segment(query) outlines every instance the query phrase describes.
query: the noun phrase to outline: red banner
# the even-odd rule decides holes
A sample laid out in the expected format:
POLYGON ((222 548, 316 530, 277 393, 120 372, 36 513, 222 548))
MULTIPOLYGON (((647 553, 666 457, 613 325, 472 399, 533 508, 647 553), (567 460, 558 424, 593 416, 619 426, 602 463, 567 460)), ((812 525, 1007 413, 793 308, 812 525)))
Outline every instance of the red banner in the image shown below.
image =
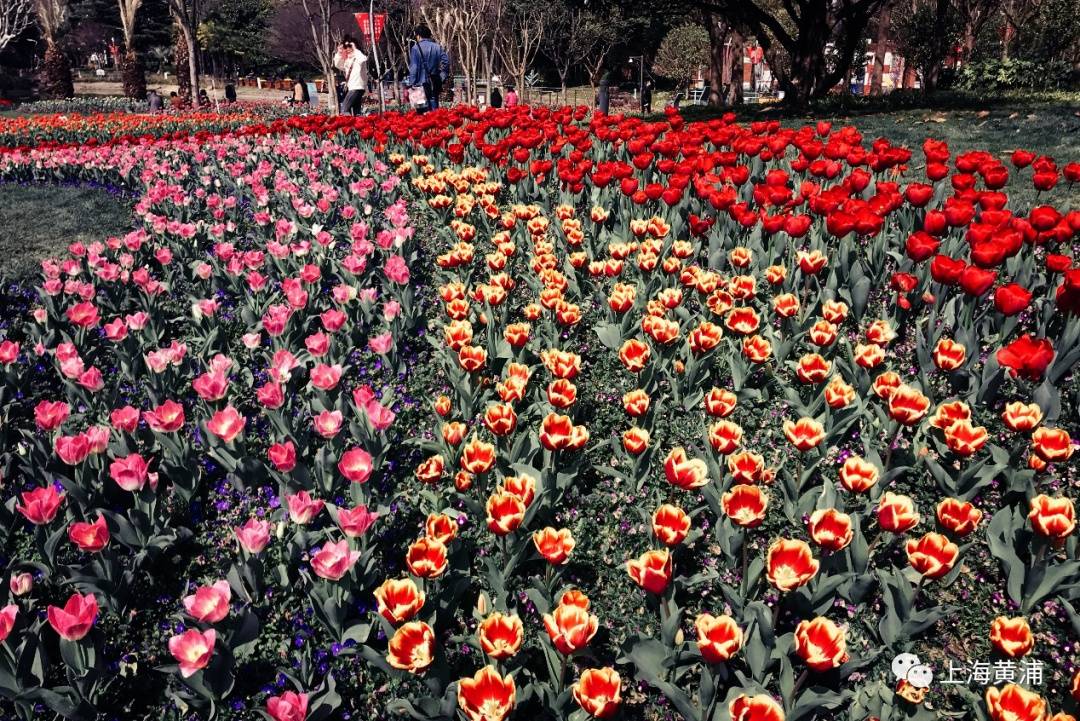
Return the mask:
POLYGON ((386 15, 382 13, 378 13, 374 14, 374 36, 372 39, 372 27, 369 18, 369 13, 356 13, 355 18, 366 40, 366 48, 370 48, 379 42, 385 25, 386 15))

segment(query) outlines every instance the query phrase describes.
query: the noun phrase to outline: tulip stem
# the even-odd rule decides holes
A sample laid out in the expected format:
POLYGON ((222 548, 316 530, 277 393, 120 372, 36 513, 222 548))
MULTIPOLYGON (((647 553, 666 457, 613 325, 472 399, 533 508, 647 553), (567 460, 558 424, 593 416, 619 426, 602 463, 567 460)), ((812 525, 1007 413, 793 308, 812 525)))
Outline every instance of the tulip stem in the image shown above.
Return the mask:
POLYGON ((915 610, 918 601, 920 597, 925 583, 926 583, 927 577, 922 575, 916 587, 912 600, 911 605, 912 610, 915 610))
POLYGON ((889 442, 885 458, 883 464, 882 473, 883 475, 887 473, 889 469, 890 463, 894 448, 903 429, 903 425, 898 422, 894 421, 896 424, 896 429, 893 433, 889 442))
POLYGON ((749 533, 744 527, 742 531, 741 558, 741 578, 742 588, 744 595, 749 594, 749 581, 747 577, 748 567, 748 553, 749 533))
POLYGON ((809 675, 809 668, 804 669, 796 681, 792 693, 793 697, 797 695, 799 691, 806 681, 809 675))
POLYGON ((568 655, 562 654, 558 681, 559 685, 559 694, 561 695, 565 690, 565 677, 568 660, 568 655))

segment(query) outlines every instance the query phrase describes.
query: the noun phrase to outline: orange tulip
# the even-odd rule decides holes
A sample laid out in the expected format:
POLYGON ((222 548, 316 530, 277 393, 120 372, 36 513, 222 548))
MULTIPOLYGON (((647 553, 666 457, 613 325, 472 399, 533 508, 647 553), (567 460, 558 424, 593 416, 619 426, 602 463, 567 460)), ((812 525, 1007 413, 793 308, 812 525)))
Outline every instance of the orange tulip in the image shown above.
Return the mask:
POLYGON ((804 620, 799 623, 795 632, 795 650, 811 670, 819 672, 828 671, 841 665, 848 660, 844 631, 832 621, 824 617, 818 617, 812 620, 804 620))
POLYGON ((676 447, 669 452, 664 462, 665 475, 669 483, 684 490, 691 490, 700 488, 709 482, 707 466, 705 462, 699 459, 689 459, 684 448, 676 447))
POLYGON ((412 673, 423 673, 432 662, 435 646, 435 637, 434 632, 428 624, 418 621, 411 621, 401 626, 390 640, 388 646, 387 662, 394 668, 412 673))
POLYGON ((436 454, 424 460, 417 468, 415 472, 416 477, 422 482, 427 483, 434 483, 440 479, 444 471, 444 460, 442 455, 436 454))
POLYGON ((725 389, 713 388, 704 396, 704 402, 707 413, 712 416, 717 417, 726 417, 735 409, 737 402, 737 396, 733 393, 725 389))
POLYGON ((425 536, 444 544, 448 544, 457 537, 458 525, 451 517, 445 514, 439 514, 431 513, 427 518, 425 522, 425 536))
POLYGON ((754 335, 745 338, 742 344, 742 352, 749 360, 755 363, 763 363, 767 361, 772 354, 772 347, 770 342, 759 335, 754 335))
POLYGON ((463 448, 460 464, 463 469, 474 474, 482 474, 491 469, 495 461, 495 445, 479 440, 475 434, 463 448))
POLYGON ((936 514, 939 524, 944 528, 959 537, 966 536, 975 530, 982 519, 983 513, 974 507, 970 502, 966 502, 956 498, 946 498, 939 503, 936 510, 936 514))
POLYGON ((537 551, 550 563, 554 565, 561 565, 566 563, 576 544, 569 529, 555 529, 550 526, 534 533, 532 539, 537 551))
POLYGON ((908 539, 906 549, 910 565, 925 578, 938 578, 949 572, 954 566, 959 554, 959 547, 942 534, 930 532, 918 539, 908 539))
POLYGON ((1063 429, 1049 428, 1044 426, 1037 429, 1032 435, 1032 447, 1035 453, 1043 460, 1049 463, 1067 461, 1072 455, 1074 451, 1069 433, 1063 429))
POLYGON ((920 517, 915 507, 914 502, 910 497, 886 491, 879 500, 877 512, 879 525, 883 530, 898 534, 908 531, 919 523, 920 517))
POLYGON ((634 455, 638 455, 644 452, 648 448, 650 436, 647 430, 637 427, 633 427, 622 433, 622 443, 625 450, 634 455))
POLYGON ((463 347, 471 345, 473 337, 473 331, 472 324, 467 320, 451 320, 443 329, 443 333, 446 344, 452 351, 459 352, 463 347))
POLYGON ((687 340, 692 352, 699 354, 707 352, 715 348, 720 342, 723 336, 721 327, 707 321, 702 321, 697 327, 690 331, 687 340))
POLYGON ((797 297, 791 293, 783 293, 774 297, 772 305, 774 312, 779 316, 783 318, 789 318, 798 313, 800 307, 800 303, 797 297))
POLYGON ((507 325, 504 331, 504 338, 508 344, 515 348, 519 348, 523 346, 528 342, 531 329, 529 323, 521 322, 507 325))
POLYGON ((708 613, 703 613, 696 618, 695 625, 697 636, 697 644, 702 657, 709 663, 717 663, 730 660, 740 649, 743 643, 743 632, 732 618, 726 615, 714 616, 708 613))
POLYGON ((467 426, 463 423, 459 421, 454 421, 441 424, 441 434, 444 440, 448 445, 455 446, 459 445, 464 439, 465 434, 467 431, 467 426))
POLYGON ((872 384, 872 388, 875 394, 880 398, 887 401, 896 391, 902 384, 901 380, 898 374, 893 371, 885 371, 876 378, 872 384))
POLYGON ((598 629, 598 618, 588 612, 587 607, 561 603, 552 613, 544 614, 543 619, 545 628, 554 647, 562 654, 568 655, 586 646, 595 635, 598 629))
POLYGON ((451 409, 451 402, 448 396, 444 395, 439 395, 434 402, 434 408, 438 415, 444 417, 448 415, 451 409))
POLYGON ((870 324, 866 332, 866 337, 868 342, 879 345, 886 345, 896 338, 896 333, 892 328, 887 320, 879 319, 870 324))
POLYGON ((667 549, 647 551, 636 559, 628 560, 626 564, 627 571, 634 582, 649 593, 660 594, 667 588, 672 576, 672 561, 670 553, 667 549))
POLYGON ((732 721, 785 721, 785 714, 782 707, 771 697, 765 694, 759 694, 754 696, 740 695, 730 702, 728 709, 732 721))
POLYGON ((679 544, 686 538, 691 526, 690 517, 682 509, 670 504, 662 504, 654 513, 652 517, 652 530, 657 539, 668 546, 675 546, 679 544))
POLYGON ((827 300, 822 305, 821 312, 824 319, 834 324, 838 324, 844 321, 847 317, 849 310, 847 304, 841 301, 833 300, 827 300))
POLYGON ((530 476, 526 475, 512 476, 505 477, 499 486, 499 490, 515 496, 520 499, 526 508, 530 506, 535 496, 536 486, 536 480, 530 476))
POLYGON ((836 340, 838 332, 837 326, 825 320, 819 320, 812 326, 808 332, 808 337, 813 344, 822 347, 829 346, 836 340))
POLYGON ((494 612, 480 623, 477 635, 482 651, 493 659, 500 660, 511 657, 519 651, 522 645, 524 634, 522 620, 516 615, 509 615, 498 612, 494 612))
POLYGON ((735 451, 742 441, 743 431, 739 425, 731 421, 725 420, 719 420, 709 428, 708 438, 713 449, 718 453, 727 455, 735 451))
POLYGON ((555 377, 571 380, 581 371, 581 357, 575 353, 553 349, 541 351, 541 359, 548 371, 555 377))
POLYGON ((1020 401, 1014 401, 1007 404, 1001 416, 1006 426, 1017 432, 1025 432, 1036 428, 1043 418, 1043 412, 1037 403, 1026 404, 1020 401))
POLYGON ((387 579, 373 592, 377 601, 379 614, 393 625, 411 619, 423 606, 426 599, 425 595, 411 579, 387 579))
POLYGON ((930 406, 930 399, 916 389, 906 385, 899 385, 889 397, 888 402, 890 417, 905 425, 913 425, 925 416, 930 406))
POLYGON ((808 523, 808 530, 813 541, 823 548, 835 552, 843 549, 850 543, 853 537, 853 528, 850 516, 835 509, 817 509, 810 517, 808 523))
POLYGON ((825 398, 828 405, 832 408, 843 408, 850 404, 855 399, 856 395, 855 389, 844 381, 839 376, 835 376, 825 387, 825 398))
POLYGON ((469 721, 502 721, 508 717, 515 705, 516 689, 513 678, 509 675, 504 677, 492 666, 486 666, 471 677, 459 679, 457 695, 458 705, 469 721))
POLYGON ((759 487, 746 484, 737 484, 721 496, 721 507, 725 514, 737 525, 747 528, 753 528, 759 526, 763 522, 768 504, 768 497, 759 487))
POLYGON ((577 589, 571 589, 564 592, 559 599, 559 605, 574 606, 579 607, 584 610, 588 610, 590 603, 589 599, 584 593, 577 589))
POLYGON ((941 338, 936 345, 932 355, 935 365, 940 369, 946 371, 952 371, 958 369, 964 362, 967 356, 967 352, 964 345, 949 338, 941 338))
POLYGON ((487 353, 484 347, 465 345, 458 352, 458 360, 461 367, 468 372, 475 372, 483 368, 486 363, 487 357, 487 353))
POLYGON ((856 344, 853 353, 856 364, 863 368, 869 369, 874 368, 881 364, 885 360, 886 354, 884 349, 880 346, 872 344, 856 344))
POLYGON ((959 456, 966 457, 973 455, 984 447, 988 439, 988 432, 983 426, 973 426, 969 420, 958 420, 949 426, 945 433, 946 442, 949 448, 959 456))
POLYGON ((494 533, 501 536, 506 535, 516 530, 523 521, 526 510, 525 504, 515 495, 498 490, 489 497, 486 506, 488 528, 494 533))
POLYGON ((1049 713, 1047 703, 1041 696, 1018 685, 1010 683, 1000 689, 992 686, 988 687, 985 692, 985 698, 988 712, 992 721, 1044 721, 1049 713))
POLYGON ((755 332, 760 326, 760 318, 756 310, 751 307, 744 306, 730 309, 725 316, 724 321, 725 326, 731 331, 740 335, 749 335, 755 332))
POLYGON ((764 457, 751 451, 742 451, 728 456, 727 466, 735 481, 739 483, 755 483, 763 479, 764 469, 764 457))
POLYGON ((961 401, 955 401, 940 404, 929 421, 930 425, 941 430, 945 431, 958 421, 963 420, 969 420, 971 417, 971 411, 968 405, 961 401))
POLYGON ((1031 499, 1028 517, 1034 530, 1041 535, 1049 538, 1062 540, 1073 532, 1076 527, 1076 519, 1074 505, 1070 498, 1062 497, 1054 498, 1041 494, 1031 499))
POLYGON ((623 406, 627 414, 633 417, 640 417, 646 413, 650 404, 650 397, 643 389, 636 389, 623 395, 623 406))
POLYGON ((815 353, 804 354, 799 360, 796 370, 797 377, 804 383, 808 383, 817 384, 823 382, 828 375, 831 369, 831 363, 819 354, 815 353))
POLYGON ((577 394, 577 388, 572 382, 565 379, 557 379, 548 386, 547 393, 548 401, 557 408, 568 408, 576 402, 577 394))
POLYGON ((406 562, 410 572, 421 578, 434 578, 443 574, 447 567, 447 547, 439 541, 424 537, 410 545, 406 557, 406 562))
POLYGON ((990 640, 995 649, 1011 658, 1018 658, 1030 653, 1034 646, 1034 636, 1027 620, 1023 616, 1011 618, 999 616, 992 621, 990 631, 990 640))
POLYGON ((515 429, 517 421, 517 415, 512 407, 505 403, 495 403, 487 407, 483 419, 484 424, 495 436, 504 436, 510 434, 515 429))
POLYGON ((806 584, 817 574, 820 564, 813 556, 810 546, 802 540, 780 538, 768 548, 766 560, 767 576, 770 582, 781 591, 788 591, 806 584))
POLYGON ((632 373, 638 373, 643 370, 651 355, 651 350, 648 344, 636 339, 628 339, 622 345, 619 352, 619 357, 620 361, 627 370, 632 373))
POLYGON ((588 430, 583 426, 579 425, 575 426, 569 416, 551 413, 546 416, 542 422, 539 436, 542 444, 547 450, 579 449, 587 442, 589 435, 588 430))
POLYGON ((783 429, 785 436, 792 445, 801 452, 805 452, 819 445, 826 435, 822 424, 810 417, 803 417, 794 422, 789 420, 784 422, 783 429))
POLYGON ((614 668, 608 667, 599 669, 588 669, 583 671, 579 679, 572 687, 572 695, 579 706, 592 716, 596 718, 607 718, 616 712, 621 702, 621 678, 614 668))
POLYGON ((840 472, 841 485, 849 491, 856 493, 862 493, 873 487, 880 478, 880 470, 874 465, 858 456, 850 456, 845 461, 840 472))

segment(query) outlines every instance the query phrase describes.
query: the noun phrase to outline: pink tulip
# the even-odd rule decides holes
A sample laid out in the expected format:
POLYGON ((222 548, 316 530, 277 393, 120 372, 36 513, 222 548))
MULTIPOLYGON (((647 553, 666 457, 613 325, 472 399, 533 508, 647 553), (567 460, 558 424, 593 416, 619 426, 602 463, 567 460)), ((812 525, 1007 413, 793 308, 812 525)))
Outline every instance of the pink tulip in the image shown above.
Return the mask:
POLYGON ((311 557, 310 564, 316 575, 328 580, 335 581, 340 580, 353 566, 360 556, 359 552, 350 550, 347 540, 342 540, 338 542, 328 542, 316 553, 311 557))
POLYGON ((270 697, 267 701, 267 712, 274 721, 305 721, 308 713, 308 695, 303 693, 299 694, 288 690, 280 696, 270 697))
POLYGON ((267 452, 267 456, 270 461, 279 472, 287 473, 294 469, 296 465, 296 450, 294 445, 290 440, 283 443, 276 443, 270 446, 267 452))
POLYGON ((110 464, 109 469, 110 476, 115 483, 125 491, 134 492, 140 491, 145 485, 148 474, 148 464, 139 454, 135 453, 115 460, 110 464))
POLYGON ((95 622, 98 612, 98 604, 96 598, 93 594, 81 595, 77 593, 71 595, 63 608, 50 605, 47 609, 47 619, 52 628, 64 639, 70 641, 77 641, 86 636, 95 622))
POLYGON ((140 415, 138 410, 129 405, 112 411, 110 414, 110 422, 115 430, 131 433, 137 428, 140 415))
POLYGON ((206 667, 212 657, 216 640, 216 632, 213 628, 203 632, 193 629, 188 629, 184 633, 170 637, 168 643, 169 651, 178 662, 182 677, 188 678, 198 671, 206 667))
POLYGON ((369 338, 369 348, 374 352, 378 354, 385 354, 389 352, 393 346, 393 338, 391 333, 388 331, 379 335, 369 338))
POLYGON ((111 537, 104 518, 99 514, 95 523, 78 522, 72 523, 68 531, 68 535, 71 542, 84 552, 97 552, 103 550, 108 544, 111 537))
POLYGON ((358 483, 362 483, 368 480, 372 472, 372 456, 363 449, 357 448, 344 452, 338 464, 338 469, 347 480, 358 483))
POLYGON ((51 431, 60 427, 70 414, 70 407, 66 402, 60 401, 40 401, 35 408, 35 421, 39 429, 46 431, 51 431))
POLYGON ((338 523, 344 533, 351 537, 358 537, 363 535, 373 524, 378 517, 377 513, 368 510, 366 506, 361 505, 351 509, 338 509, 338 523))
POLYGON ((286 501, 290 517, 293 523, 304 525, 310 522, 324 507, 323 500, 313 499, 307 491, 300 491, 297 494, 286 496, 286 501))
POLYGON ((337 435, 341 428, 343 421, 343 414, 339 411, 323 411, 313 418, 313 423, 315 431, 321 436, 325 438, 331 438, 337 435))
POLYGON ((27 594, 33 589, 33 576, 28 572, 22 572, 24 573, 12 574, 9 581, 9 590, 15 596, 22 596, 27 594))
POLYGON ((14 604, 9 604, 0 611, 0 643, 5 642, 12 630, 19 610, 18 606, 14 604))
POLYGON ((264 550, 269 541, 270 535, 270 525, 268 521, 251 518, 242 527, 234 528, 234 532, 240 544, 248 553, 257 554, 264 550))
POLYGON ((56 438, 54 446, 57 454, 65 464, 73 466, 77 465, 83 461, 89 454, 89 442, 85 434, 80 434, 73 436, 60 436, 56 438))
POLYGON ((210 432, 226 443, 231 443, 241 432, 245 426, 247 419, 238 412, 232 405, 214 413, 211 420, 207 422, 207 427, 210 432))
POLYGON ((45 486, 21 494, 22 504, 17 506, 17 510, 32 523, 36 525, 42 525, 50 523, 55 517, 64 495, 57 492, 53 486, 45 486))
POLYGON ((202 586, 196 589, 195 594, 186 596, 182 600, 183 604, 189 615, 202 623, 216 623, 222 620, 228 615, 230 610, 231 590, 228 581, 220 580, 209 586, 202 586))

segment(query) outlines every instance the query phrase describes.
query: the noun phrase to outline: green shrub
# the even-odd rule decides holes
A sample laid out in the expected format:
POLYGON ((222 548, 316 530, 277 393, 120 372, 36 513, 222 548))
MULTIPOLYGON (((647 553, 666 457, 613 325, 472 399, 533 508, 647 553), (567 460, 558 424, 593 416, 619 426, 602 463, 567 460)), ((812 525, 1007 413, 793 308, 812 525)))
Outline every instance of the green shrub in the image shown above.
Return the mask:
POLYGON ((1021 89, 1060 89, 1067 86, 1072 71, 1067 62, 1060 60, 1042 62, 1020 59, 1006 58, 1004 59, 985 59, 964 65, 957 73, 957 86, 963 89, 982 93, 1021 89))

